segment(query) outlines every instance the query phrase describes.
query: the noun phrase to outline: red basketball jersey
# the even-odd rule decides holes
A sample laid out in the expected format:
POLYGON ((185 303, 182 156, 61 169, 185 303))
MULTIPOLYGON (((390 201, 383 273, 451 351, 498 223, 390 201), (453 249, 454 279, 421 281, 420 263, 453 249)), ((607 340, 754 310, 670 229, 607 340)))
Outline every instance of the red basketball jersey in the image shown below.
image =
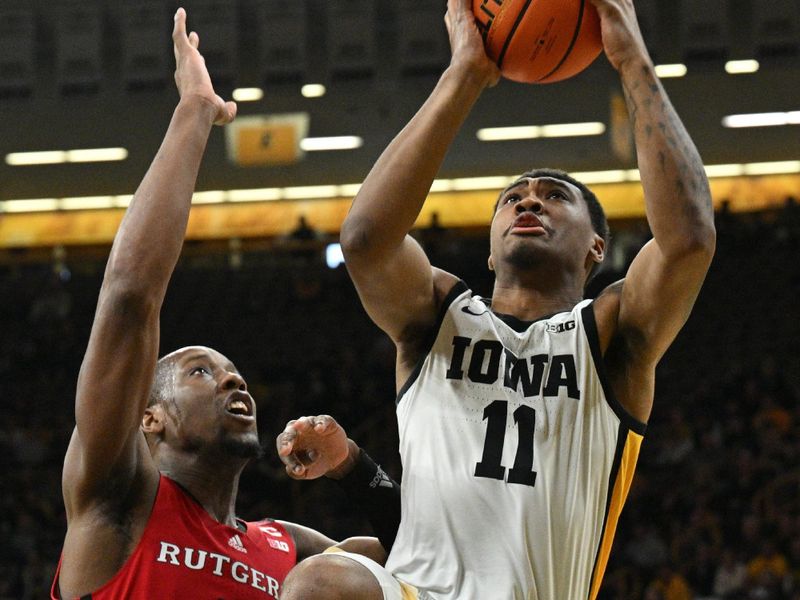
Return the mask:
MULTIPOLYGON (((280 524, 270 520, 245 523, 246 531, 218 523, 192 498, 173 481, 162 475, 153 510, 140 541, 133 553, 111 580, 87 597, 97 600, 207 599, 212 600, 232 599, 241 600, 278 598, 279 589, 287 573, 296 564, 296 547, 290 535, 280 524)), ((51 600, 59 600, 57 571, 51 594, 51 600)))

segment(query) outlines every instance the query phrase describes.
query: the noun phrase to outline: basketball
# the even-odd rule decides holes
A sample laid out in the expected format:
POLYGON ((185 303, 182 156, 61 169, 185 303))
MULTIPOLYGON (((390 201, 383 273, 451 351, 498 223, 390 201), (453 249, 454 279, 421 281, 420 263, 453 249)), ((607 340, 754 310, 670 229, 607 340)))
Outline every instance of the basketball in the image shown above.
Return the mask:
POLYGON ((587 0, 473 0, 473 10, 488 55, 499 67, 503 76, 512 80, 525 83, 551 83, 572 77, 590 65, 602 51, 602 44, 599 18, 595 7, 587 0))

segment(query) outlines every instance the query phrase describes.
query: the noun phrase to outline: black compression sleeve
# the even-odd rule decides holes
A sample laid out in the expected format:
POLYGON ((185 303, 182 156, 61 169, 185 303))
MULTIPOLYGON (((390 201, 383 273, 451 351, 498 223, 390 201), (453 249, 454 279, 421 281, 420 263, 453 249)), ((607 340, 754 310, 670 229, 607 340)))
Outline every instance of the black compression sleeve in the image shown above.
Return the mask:
POLYGON ((336 480, 347 495, 349 499, 353 501, 362 509, 373 528, 377 537, 388 554, 394 542, 400 522, 401 512, 400 487, 364 450, 360 449, 359 457, 352 471, 342 479, 336 480))

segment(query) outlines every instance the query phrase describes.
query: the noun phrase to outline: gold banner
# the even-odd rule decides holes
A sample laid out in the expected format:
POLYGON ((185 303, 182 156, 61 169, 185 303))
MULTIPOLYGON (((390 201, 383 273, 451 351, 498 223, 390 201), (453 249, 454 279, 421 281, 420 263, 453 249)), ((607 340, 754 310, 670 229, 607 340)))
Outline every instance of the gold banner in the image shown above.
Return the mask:
MULTIPOLYGON (((351 203, 351 197, 330 199, 208 204, 195 205, 192 209, 186 239, 199 240, 269 237, 287 234, 297 227, 300 217, 304 215, 309 226, 319 231, 337 234, 351 203)), ((60 245, 103 245, 111 243, 124 213, 123 209, 84 210, 32 213, 8 213, 0 215, 0 248, 30 248, 60 245)), ((711 186, 716 208, 726 201, 733 212, 745 212, 779 208, 789 196, 800 197, 800 174, 781 176, 721 178, 711 179, 711 186)), ((446 227, 486 227, 490 222, 498 191, 431 193, 416 223, 422 227, 429 225, 433 213, 437 213, 440 226, 446 227)), ((644 196, 640 183, 592 184, 610 220, 644 217, 644 196)))

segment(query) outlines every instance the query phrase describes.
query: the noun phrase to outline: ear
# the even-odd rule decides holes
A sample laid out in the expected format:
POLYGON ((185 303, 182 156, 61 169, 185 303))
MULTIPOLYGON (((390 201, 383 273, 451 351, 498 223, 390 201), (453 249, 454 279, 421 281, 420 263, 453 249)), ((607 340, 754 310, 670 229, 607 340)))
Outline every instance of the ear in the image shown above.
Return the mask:
POLYGON ((590 271, 594 263, 599 264, 603 262, 605 255, 605 242, 601 236, 594 234, 591 247, 587 256, 585 266, 588 272, 590 271))
POLYGON ((494 266, 492 256, 490 255, 487 262, 488 264, 488 269, 493 272, 494 270, 494 266))
POLYGON ((146 408, 142 419, 141 430, 145 433, 159 434, 164 430, 165 424, 165 413, 163 407, 159 404, 154 404, 154 405, 146 408))
POLYGON ((602 263, 604 259, 605 255, 605 242, 603 238, 595 233, 592 247, 591 252, 593 259, 596 263, 602 263))

